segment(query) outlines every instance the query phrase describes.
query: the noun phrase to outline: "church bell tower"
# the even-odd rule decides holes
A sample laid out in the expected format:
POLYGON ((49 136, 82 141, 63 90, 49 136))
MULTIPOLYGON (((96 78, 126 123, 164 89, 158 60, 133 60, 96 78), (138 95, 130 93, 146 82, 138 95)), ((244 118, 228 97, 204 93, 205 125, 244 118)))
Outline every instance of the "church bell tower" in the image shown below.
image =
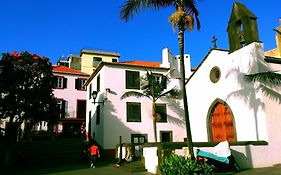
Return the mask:
POLYGON ((227 29, 229 42, 230 52, 231 53, 243 47, 244 46, 249 44, 253 42, 260 42, 259 40, 257 24, 256 19, 257 21, 257 17, 245 7, 242 3, 236 2, 235 2, 233 6, 232 12, 230 18, 227 29))

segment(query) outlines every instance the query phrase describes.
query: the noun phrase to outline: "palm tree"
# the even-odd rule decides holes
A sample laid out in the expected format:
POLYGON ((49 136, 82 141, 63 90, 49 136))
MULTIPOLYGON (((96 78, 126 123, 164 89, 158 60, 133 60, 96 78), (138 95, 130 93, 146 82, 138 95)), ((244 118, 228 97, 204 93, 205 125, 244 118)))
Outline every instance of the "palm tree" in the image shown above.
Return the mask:
POLYGON ((151 100, 152 102, 152 110, 153 126, 155 142, 157 142, 157 129, 156 122, 159 121, 160 117, 156 112, 156 102, 159 98, 163 97, 174 98, 179 98, 179 91, 175 88, 169 89, 171 90, 166 90, 168 79, 165 75, 157 76, 151 72, 147 72, 141 83, 141 88, 142 92, 136 91, 128 91, 124 93, 121 97, 121 99, 124 99, 133 96, 138 98, 145 97, 151 100))
POLYGON ((186 125, 186 130, 188 141, 188 145, 191 158, 194 158, 193 144, 192 139, 190 124, 188 109, 188 105, 186 93, 186 86, 185 88, 186 81, 185 77, 184 56, 184 34, 185 30, 192 30, 194 27, 194 16, 196 23, 197 29, 200 29, 200 22, 198 17, 200 12, 197 10, 195 0, 127 0, 125 4, 121 8, 121 18, 127 21, 131 18, 133 14, 137 13, 140 9, 147 8, 152 8, 156 9, 168 7, 174 7, 177 11, 169 17, 169 21, 172 23, 174 28, 178 28, 178 40, 180 56, 180 64, 181 84, 181 88, 183 96, 184 112, 185 119, 186 125))

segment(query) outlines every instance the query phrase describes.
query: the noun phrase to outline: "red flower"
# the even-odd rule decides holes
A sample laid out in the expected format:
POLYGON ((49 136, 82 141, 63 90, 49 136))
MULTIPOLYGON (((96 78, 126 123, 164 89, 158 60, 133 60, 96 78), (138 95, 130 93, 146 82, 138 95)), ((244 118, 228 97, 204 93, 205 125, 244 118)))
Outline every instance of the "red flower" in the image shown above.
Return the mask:
POLYGON ((35 54, 33 54, 34 59, 37 59, 35 60, 39 59, 39 56, 35 54))
POLYGON ((21 54, 20 54, 15 51, 11 53, 10 56, 15 57, 17 58, 21 56, 21 54))

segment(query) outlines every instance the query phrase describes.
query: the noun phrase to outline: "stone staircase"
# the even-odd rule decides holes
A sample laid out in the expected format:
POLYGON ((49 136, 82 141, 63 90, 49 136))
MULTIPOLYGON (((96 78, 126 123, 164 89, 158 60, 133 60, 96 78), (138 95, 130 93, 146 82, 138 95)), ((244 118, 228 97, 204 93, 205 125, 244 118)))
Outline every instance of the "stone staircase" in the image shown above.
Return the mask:
POLYGON ((79 138, 72 138, 70 139, 45 140, 39 141, 35 141, 18 143, 16 148, 18 152, 23 156, 18 160, 23 164, 19 166, 27 168, 36 168, 53 167, 75 163, 81 163, 83 156, 83 141, 79 138))

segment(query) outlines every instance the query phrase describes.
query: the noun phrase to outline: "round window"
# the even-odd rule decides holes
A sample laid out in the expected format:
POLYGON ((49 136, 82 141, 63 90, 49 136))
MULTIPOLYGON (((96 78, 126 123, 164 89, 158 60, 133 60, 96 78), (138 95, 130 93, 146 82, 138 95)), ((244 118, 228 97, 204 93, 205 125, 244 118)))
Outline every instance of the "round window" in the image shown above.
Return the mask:
POLYGON ((217 67, 213 67, 210 72, 210 78, 211 82, 215 83, 219 81, 221 74, 220 69, 217 67))

